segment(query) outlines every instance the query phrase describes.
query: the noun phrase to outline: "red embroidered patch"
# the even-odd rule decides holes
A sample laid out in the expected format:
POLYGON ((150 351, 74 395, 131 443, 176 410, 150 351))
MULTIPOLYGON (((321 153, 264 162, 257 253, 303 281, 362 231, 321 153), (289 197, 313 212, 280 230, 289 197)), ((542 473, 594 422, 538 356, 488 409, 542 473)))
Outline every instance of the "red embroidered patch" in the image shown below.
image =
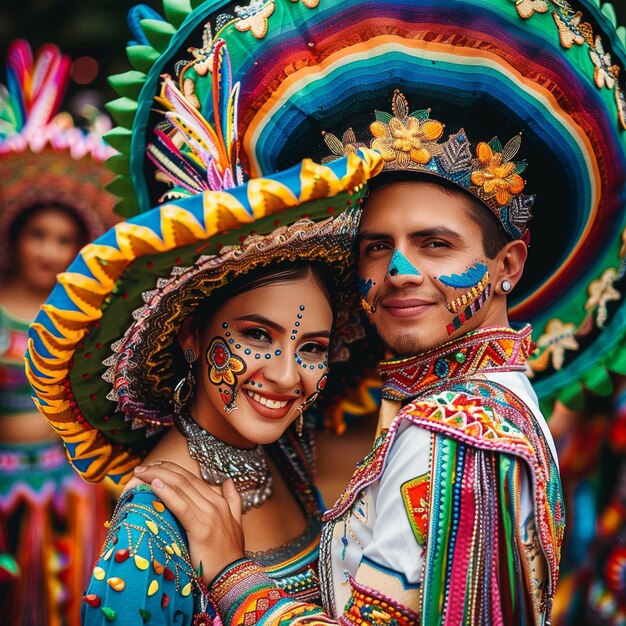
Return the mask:
POLYGON ((428 524, 430 489, 430 473, 427 473, 404 483, 401 488, 402 496, 408 518, 415 537, 420 546, 425 546, 428 524))

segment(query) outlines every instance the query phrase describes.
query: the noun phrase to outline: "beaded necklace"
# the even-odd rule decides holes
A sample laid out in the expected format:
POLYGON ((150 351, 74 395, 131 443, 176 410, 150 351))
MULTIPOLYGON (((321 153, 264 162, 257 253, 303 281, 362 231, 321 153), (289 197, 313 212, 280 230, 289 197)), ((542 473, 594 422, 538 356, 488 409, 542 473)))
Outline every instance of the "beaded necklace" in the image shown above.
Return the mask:
POLYGON ((239 448, 224 442, 207 432, 184 410, 176 415, 176 423, 187 440, 190 456, 199 462, 202 479, 213 485, 222 485, 226 479, 231 478, 242 498, 242 510, 246 513, 252 506, 259 507, 272 495, 272 478, 266 454, 262 446, 258 445, 251 449, 239 448))

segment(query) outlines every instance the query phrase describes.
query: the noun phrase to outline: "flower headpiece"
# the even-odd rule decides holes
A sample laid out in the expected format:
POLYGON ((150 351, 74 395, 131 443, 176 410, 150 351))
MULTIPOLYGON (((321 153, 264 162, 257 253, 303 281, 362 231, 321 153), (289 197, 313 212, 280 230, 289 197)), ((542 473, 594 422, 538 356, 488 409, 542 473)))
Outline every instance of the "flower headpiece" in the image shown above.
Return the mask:
MULTIPOLYGON (((0 160, 2 171, 0 182, 0 240, 8 241, 11 226, 19 215, 28 208, 40 204, 51 203, 67 206, 84 225, 90 238, 95 238, 118 220, 113 211, 115 197, 103 188, 114 178, 103 161, 116 154, 115 150, 104 142, 98 125, 108 127, 110 123, 106 116, 97 117, 93 128, 80 128, 75 126, 69 113, 59 111, 70 76, 71 60, 52 44, 43 45, 35 55, 26 40, 16 40, 9 46, 6 64, 6 86, 0 84, 0 160)), ((0 267, 6 268, 12 263, 10 247, 4 246, 0 253, 0 267)))
MULTIPOLYGON (((384 161, 383 171, 414 171, 435 175, 450 181, 472 193, 496 216, 506 233, 513 239, 522 239, 528 243, 529 233, 526 224, 532 218, 531 210, 535 196, 522 194, 525 182, 520 175, 526 168, 526 161, 512 161, 521 146, 521 135, 516 135, 503 146, 496 136, 488 142, 481 142, 476 146, 474 158, 466 132, 462 129, 444 141, 440 141, 444 134, 444 125, 440 122, 430 118, 430 109, 424 109, 410 112, 407 98, 396 88, 392 100, 392 114, 376 110, 375 121, 368 127, 372 136, 370 147, 380 152, 384 161)), ((366 144, 357 141, 354 131, 350 128, 343 136, 341 141, 332 133, 324 133, 324 140, 334 155, 322 160, 326 162, 353 152, 366 144)))

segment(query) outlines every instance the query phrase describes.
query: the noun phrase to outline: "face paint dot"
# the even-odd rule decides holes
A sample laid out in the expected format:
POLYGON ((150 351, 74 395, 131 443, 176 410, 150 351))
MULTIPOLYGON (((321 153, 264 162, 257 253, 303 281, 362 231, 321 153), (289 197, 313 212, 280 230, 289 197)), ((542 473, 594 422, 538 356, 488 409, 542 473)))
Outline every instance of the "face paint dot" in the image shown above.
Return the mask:
POLYGON ((222 324, 222 328, 226 329, 227 327, 228 329, 228 323, 224 322, 222 324))
POLYGON ((300 305, 300 311, 304 311, 305 310, 305 306, 304 305, 300 305))
POLYGON ((295 340, 296 338, 293 334, 290 338, 291 340, 295 340))
POLYGON ((300 393, 301 393, 299 389, 296 389, 295 391, 295 395, 300 395, 300 393))
POLYGON ((309 368, 310 370, 314 370, 315 366, 314 368, 314 365, 310 365, 309 368))
POLYGON ((236 344, 235 347, 236 349, 240 349, 241 348, 241 344, 236 344))
POLYGON ((268 353, 266 354, 265 355, 265 359, 270 359, 272 355, 268 353))
POLYGON ((324 369, 325 366, 321 364, 318 364, 318 369, 324 369))
POLYGON ((231 335, 231 333, 230 332, 226 332, 225 335, 226 337, 230 337, 231 335))
POLYGON ((278 356, 280 356, 282 354, 281 349, 280 351, 279 349, 275 351, 275 355, 278 356))
POLYGON ((300 319, 304 318, 303 317, 303 315, 301 314, 297 314, 297 318, 300 319))
POLYGON ((255 353, 255 359, 260 359, 261 357, 261 355, 257 353, 256 355, 255 353))
POLYGON ((296 327, 299 327, 300 326, 300 322, 296 321, 295 324, 296 327))
POLYGON ((251 349, 247 348, 244 351, 244 352, 246 355, 250 355, 251 353, 251 349))
POLYGON ((230 344, 234 344, 234 339, 230 338, 229 340, 228 338, 228 343, 230 344))

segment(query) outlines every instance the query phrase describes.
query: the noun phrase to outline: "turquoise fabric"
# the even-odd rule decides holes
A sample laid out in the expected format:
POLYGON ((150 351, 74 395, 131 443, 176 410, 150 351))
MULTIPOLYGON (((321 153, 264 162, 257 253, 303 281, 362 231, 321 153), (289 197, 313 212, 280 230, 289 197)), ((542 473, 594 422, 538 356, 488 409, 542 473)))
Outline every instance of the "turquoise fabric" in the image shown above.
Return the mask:
MULTIPOLYGON (((131 489, 120 498, 110 524, 107 539, 100 556, 94 567, 90 583, 84 597, 81 612, 83 625, 90 626, 114 623, 120 626, 148 623, 152 626, 176 624, 181 625, 191 624, 194 616, 204 611, 213 617, 215 612, 203 592, 203 586, 196 578, 190 560, 186 535, 181 525, 147 485, 131 489)), ((254 555, 263 565, 267 573, 283 591, 304 601, 319 602, 319 587, 317 575, 318 546, 321 524, 319 516, 308 511, 306 531, 289 543, 269 552, 254 555)))
POLYGON ((96 564, 83 603, 81 612, 83 624, 90 625, 114 623, 119 626, 146 623, 156 626, 160 624, 190 624, 195 612, 199 612, 202 594, 194 576, 187 548, 186 535, 176 519, 148 487, 138 487, 128 491, 119 501, 110 524, 109 533, 101 555, 96 564))

